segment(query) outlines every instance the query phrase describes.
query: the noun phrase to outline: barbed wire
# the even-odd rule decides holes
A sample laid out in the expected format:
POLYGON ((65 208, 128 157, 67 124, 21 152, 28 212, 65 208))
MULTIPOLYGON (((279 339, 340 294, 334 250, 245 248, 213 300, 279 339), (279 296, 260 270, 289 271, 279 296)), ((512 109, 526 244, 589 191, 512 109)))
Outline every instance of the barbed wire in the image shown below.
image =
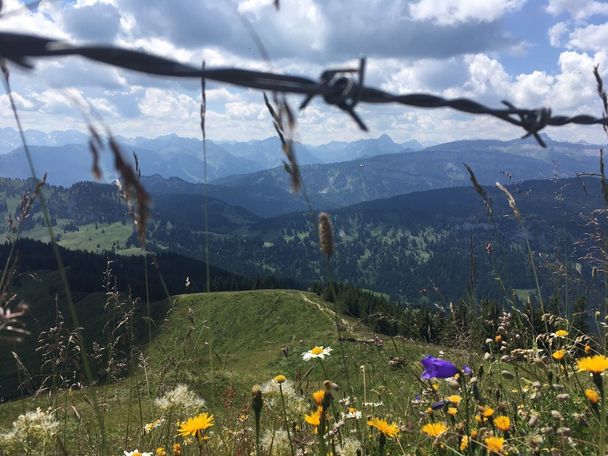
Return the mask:
POLYGON ((608 125, 608 117, 595 117, 590 115, 562 116, 553 116, 550 108, 521 109, 506 101, 502 101, 506 108, 500 109, 491 108, 467 98, 448 99, 436 95, 420 93, 406 94, 393 94, 383 90, 364 85, 366 58, 360 59, 358 68, 331 69, 323 71, 319 80, 298 76, 235 68, 199 68, 173 60, 139 51, 112 46, 76 45, 63 41, 21 33, 0 32, 0 57, 26 68, 34 68, 31 59, 47 57, 79 56, 98 62, 121 68, 152 75, 185 78, 201 78, 246 88, 306 96, 299 109, 304 109, 314 97, 322 97, 327 104, 335 106, 349 114, 362 130, 367 131, 367 126, 355 111, 357 103, 384 104, 392 103, 421 108, 448 108, 474 115, 489 115, 524 129, 526 133, 523 137, 533 136, 542 147, 547 147, 538 133, 547 126, 562 126, 567 124, 590 125, 608 125))

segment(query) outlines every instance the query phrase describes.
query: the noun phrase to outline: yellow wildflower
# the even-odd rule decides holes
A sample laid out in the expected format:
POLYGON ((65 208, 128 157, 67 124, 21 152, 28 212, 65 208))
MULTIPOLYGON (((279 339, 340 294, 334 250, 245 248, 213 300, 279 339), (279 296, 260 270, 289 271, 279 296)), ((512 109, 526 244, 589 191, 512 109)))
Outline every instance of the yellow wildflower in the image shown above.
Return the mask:
POLYGON ((434 423, 428 423, 421 427, 421 431, 428 436, 435 438, 441 435, 447 431, 448 427, 446 423, 442 422, 436 422, 434 423))
POLYGON ((494 409, 490 407, 484 406, 481 411, 481 415, 485 418, 487 418, 491 417, 494 413, 494 409))
POLYGON ((594 404, 594 405, 598 403, 600 399, 600 397, 597 391, 593 389, 586 389, 585 392, 585 396, 589 401, 590 403, 594 404))
POLYGON ((400 431, 398 426, 395 422, 390 424, 385 420, 377 418, 373 418, 367 422, 368 425, 375 428, 383 434, 388 437, 393 437, 391 438, 397 437, 400 431))
POLYGON ((451 416, 455 416, 457 414, 458 410, 456 407, 448 407, 447 412, 447 414, 451 416))
POLYGON ((510 418, 507 416, 497 416, 493 421, 495 427, 500 430, 504 432, 507 432, 510 428, 511 424, 510 422, 510 418))
POLYGON ((566 354, 566 350, 562 349, 555 351, 552 355, 552 356, 555 360, 559 361, 563 360, 566 354))
POLYGON ((283 375, 281 374, 274 377, 274 381, 279 384, 281 384, 285 382, 286 381, 286 377, 283 375))
POLYGON ((461 450, 459 451, 464 451, 468 448, 469 444, 469 437, 466 435, 462 437, 459 448, 461 450))
POLYGON ((317 427, 320 425, 322 413, 323 413, 323 409, 320 405, 316 411, 310 414, 304 416, 304 418, 305 422, 313 426, 315 432, 317 431, 317 427))
POLYGON ((167 453, 164 447, 158 447, 155 452, 155 456, 167 456, 167 453))
POLYGON ((589 372, 595 374, 600 374, 605 371, 608 367, 608 358, 603 355, 596 355, 594 356, 582 358, 578 360, 577 364, 579 371, 584 371, 589 372))
POLYGON ((202 436, 202 432, 208 428, 214 426, 214 417, 205 412, 206 413, 202 413, 183 422, 179 426, 178 433, 183 437, 191 436, 195 436, 200 439, 202 436))
POLYGON ((558 329, 555 333, 556 336, 561 338, 563 337, 567 337, 569 334, 569 332, 565 330, 561 329, 559 331, 558 329))
POLYGON ((312 395, 314 400, 317 405, 321 405, 323 402, 325 395, 325 390, 318 390, 312 393, 312 395))
POLYGON ((496 343, 500 343, 502 340, 502 336, 500 335, 496 335, 494 339, 496 343))
POLYGON ((501 454, 503 450, 505 439, 501 437, 490 437, 484 438, 484 442, 487 448, 488 453, 492 453, 501 454))
POLYGON ((592 349, 590 345, 588 344, 586 344, 584 348, 585 353, 588 354, 592 351, 592 349))
POLYGON ((458 406, 462 400, 462 397, 459 395, 451 395, 446 397, 446 400, 455 405, 458 406))
POLYGON ((173 446, 173 456, 181 456, 182 452, 182 449, 181 444, 177 443, 174 443, 173 446))

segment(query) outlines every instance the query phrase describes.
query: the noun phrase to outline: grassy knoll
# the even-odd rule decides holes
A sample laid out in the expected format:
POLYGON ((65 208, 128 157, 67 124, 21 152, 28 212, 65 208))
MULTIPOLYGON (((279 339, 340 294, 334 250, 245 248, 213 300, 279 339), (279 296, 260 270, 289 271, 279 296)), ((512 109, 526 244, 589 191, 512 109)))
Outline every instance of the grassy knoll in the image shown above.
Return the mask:
POLYGON ((371 343, 372 335, 368 329, 355 320, 339 317, 340 324, 344 327, 344 355, 349 373, 350 385, 345 378, 335 327, 335 313, 313 293, 281 290, 259 290, 255 291, 184 295, 175 296, 167 318, 154 329, 152 344, 136 349, 130 376, 110 385, 69 392, 56 392, 0 405, 0 427, 6 428, 20 414, 38 407, 52 407, 63 421, 62 439, 75 454, 95 454, 101 444, 101 437, 96 431, 95 415, 91 404, 95 393, 99 403, 111 454, 119 454, 125 448, 149 446, 153 443, 141 431, 142 425, 162 416, 154 400, 179 384, 187 384, 190 390, 207 401, 206 408, 220 420, 230 421, 234 412, 248 405, 252 384, 266 384, 278 373, 284 374, 304 391, 317 390, 326 376, 342 386, 339 396, 362 393, 362 365, 365 365, 368 400, 395 401, 415 385, 415 374, 388 368, 389 356, 401 355, 412 368, 428 348, 401 340, 371 343), (325 373, 318 362, 303 362, 301 353, 316 345, 331 346, 334 350, 324 364, 325 373), (87 429, 86 438, 81 434, 87 429))

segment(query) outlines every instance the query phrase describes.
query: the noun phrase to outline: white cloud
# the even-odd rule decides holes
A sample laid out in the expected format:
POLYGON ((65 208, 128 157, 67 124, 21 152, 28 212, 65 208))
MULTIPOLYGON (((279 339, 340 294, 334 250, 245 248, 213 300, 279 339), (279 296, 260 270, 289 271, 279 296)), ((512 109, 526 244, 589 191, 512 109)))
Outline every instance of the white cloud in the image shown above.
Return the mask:
POLYGON ((563 46, 563 37, 568 31, 568 26, 566 22, 558 22, 551 27, 548 32, 548 36, 551 46, 555 47, 559 47, 563 46))
POLYGON ((608 45, 608 22, 600 25, 593 25, 593 24, 578 28, 569 35, 568 47, 584 50, 599 51, 607 49, 608 45))
MULTIPOLYGON (((197 118, 199 114, 200 106, 200 102, 187 95, 171 91, 167 91, 154 88, 145 89, 144 95, 139 104, 140 109, 142 114, 147 117, 166 119, 166 121, 173 124, 184 121, 188 121, 197 124, 197 118)), ((142 119, 144 124, 146 119, 142 119)))
POLYGON ((234 94, 224 87, 219 87, 221 88, 209 89, 206 90, 206 98, 208 102, 234 102, 239 98, 234 94))
POLYGON ((266 109, 261 102, 256 103, 238 102, 230 102, 225 104, 225 113, 229 116, 231 120, 260 119, 260 114, 266 110, 266 109))
POLYGON ((526 0, 444 0, 440 1, 432 0, 418 0, 418 2, 410 5, 410 14, 413 19, 421 21, 430 21, 445 25, 451 25, 468 21, 491 22, 496 20, 508 13, 518 10, 525 4, 526 0))
POLYGON ((510 90, 513 95, 513 102, 518 106, 526 106, 533 107, 540 106, 546 103, 556 79, 552 76, 543 71, 534 71, 529 74, 522 74, 518 75, 510 90))
MULTIPOLYGON (((30 99, 23 96, 17 93, 13 93, 13 99, 18 110, 32 110, 35 106, 34 102, 30 99)), ((0 105, 5 106, 9 106, 10 102, 8 95, 2 94, 0 97, 0 105)))
POLYGON ((549 0, 546 9, 551 15, 557 15, 565 13, 577 20, 582 20, 595 15, 608 15, 608 3, 603 1, 591 0, 549 0))
POLYGON ((32 11, 24 7, 22 2, 15 0, 7 0, 3 2, 3 11, 19 11, 1 18, 0 25, 0 30, 4 32, 31 33, 57 39, 65 39, 69 38, 69 34, 61 27, 61 23, 57 20, 58 12, 58 7, 51 2, 42 2, 42 6, 35 11, 32 11))
POLYGON ((498 60, 482 54, 465 57, 465 62, 469 65, 470 79, 464 85, 465 89, 475 96, 492 95, 504 98, 509 88, 510 80, 509 76, 502 65, 498 60))

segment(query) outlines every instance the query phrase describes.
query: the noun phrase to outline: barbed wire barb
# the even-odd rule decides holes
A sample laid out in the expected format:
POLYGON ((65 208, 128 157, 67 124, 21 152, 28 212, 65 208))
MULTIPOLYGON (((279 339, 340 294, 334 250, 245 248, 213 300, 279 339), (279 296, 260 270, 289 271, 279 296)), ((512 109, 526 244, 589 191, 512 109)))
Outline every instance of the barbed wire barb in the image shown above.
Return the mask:
POLYGON ((319 96, 329 105, 335 106, 348 114, 362 130, 368 131, 367 126, 354 110, 359 103, 382 104, 394 103, 417 108, 448 108, 474 115, 489 115, 524 129, 526 133, 524 137, 533 136, 542 147, 547 147, 538 133, 548 126, 562 126, 568 124, 608 126, 608 117, 598 118, 590 115, 562 116, 553 116, 550 108, 521 109, 504 100, 505 109, 495 109, 466 98, 449 99, 430 94, 393 94, 383 90, 364 85, 366 59, 361 57, 358 69, 330 69, 323 72, 319 80, 299 76, 235 68, 199 68, 167 58, 153 55, 140 51, 111 46, 97 46, 77 45, 53 39, 20 33, 0 32, 0 57, 26 68, 33 68, 32 59, 47 57, 78 56, 124 69, 160 76, 204 79, 251 89, 306 96, 299 107, 304 110, 314 97, 319 96))

